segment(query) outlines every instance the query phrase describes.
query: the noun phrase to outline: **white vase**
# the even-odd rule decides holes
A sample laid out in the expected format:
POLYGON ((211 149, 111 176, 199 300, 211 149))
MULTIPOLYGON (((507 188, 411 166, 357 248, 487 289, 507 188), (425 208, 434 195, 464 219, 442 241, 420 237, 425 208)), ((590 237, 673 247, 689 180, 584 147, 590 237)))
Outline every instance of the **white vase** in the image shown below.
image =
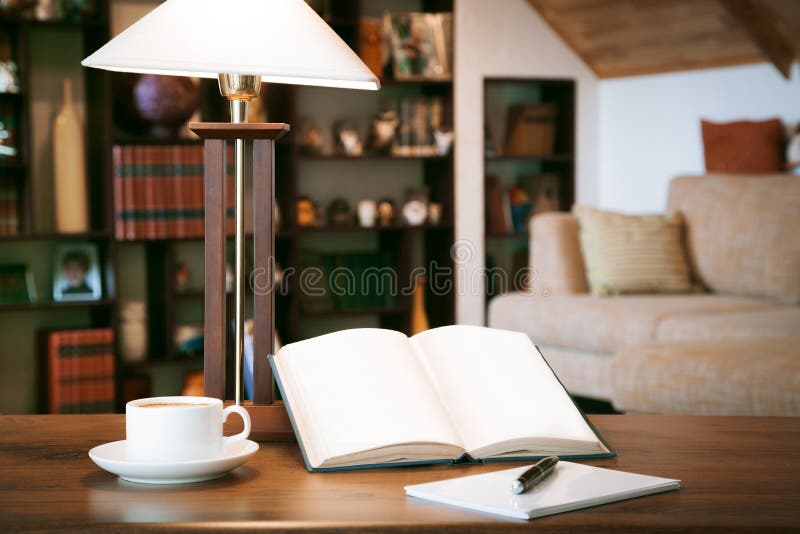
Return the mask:
POLYGON ((54 187, 56 225, 56 231, 60 233, 80 233, 88 231, 88 224, 85 156, 83 130, 73 101, 71 80, 63 79, 63 101, 62 106, 54 121, 53 128, 54 187))

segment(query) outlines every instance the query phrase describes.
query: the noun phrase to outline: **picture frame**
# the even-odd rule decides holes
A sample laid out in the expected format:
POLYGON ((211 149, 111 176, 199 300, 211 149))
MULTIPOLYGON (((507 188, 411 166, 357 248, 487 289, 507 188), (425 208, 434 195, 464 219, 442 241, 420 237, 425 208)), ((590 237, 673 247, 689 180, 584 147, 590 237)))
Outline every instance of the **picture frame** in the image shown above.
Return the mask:
POLYGON ((53 274, 53 300, 58 301, 87 301, 98 300, 102 298, 102 287, 98 249, 94 243, 70 243, 60 245, 56 250, 53 274))
POLYGON ((6 265, 0 265, 0 303, 6 304, 29 303, 36 301, 37 297, 33 277, 31 272, 27 265, 23 264, 8 264, 6 265))
POLYGON ((405 80, 450 79, 452 75, 452 13, 389 13, 384 14, 384 31, 389 36, 392 58, 394 79, 405 80))

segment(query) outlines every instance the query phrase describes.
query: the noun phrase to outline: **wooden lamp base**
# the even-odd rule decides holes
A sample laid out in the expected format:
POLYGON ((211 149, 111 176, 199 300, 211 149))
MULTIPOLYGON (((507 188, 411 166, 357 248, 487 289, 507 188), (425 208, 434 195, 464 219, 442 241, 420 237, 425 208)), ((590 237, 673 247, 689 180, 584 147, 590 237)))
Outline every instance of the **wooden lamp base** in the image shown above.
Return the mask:
MULTIPOLYGON (((274 381, 267 357, 274 349, 274 294, 273 290, 274 252, 273 210, 274 206, 274 141, 289 132, 289 125, 282 123, 191 123, 189 128, 204 140, 205 242, 204 391, 206 396, 226 399, 225 380, 228 321, 226 317, 226 205, 225 200, 226 178, 226 142, 239 139, 251 141, 253 146, 253 212, 254 270, 264 275, 266 288, 254 288, 253 338, 254 362, 253 374, 254 400, 243 404, 250 415, 252 424, 251 437, 255 440, 287 440, 293 438, 292 428, 283 402, 273 400, 274 381)), ((231 418, 230 423, 226 423, 226 433, 234 432, 242 427, 238 418, 231 418)))
MULTIPOLYGON (((283 401, 275 400, 271 405, 256 405, 249 401, 245 401, 242 405, 249 413, 251 421, 251 428, 250 439, 256 441, 295 441, 295 436, 286 410, 283 401)), ((243 426, 240 417, 231 417, 224 425, 224 435, 232 435, 241 431, 243 426)), ((226 401, 225 406, 233 404, 233 401, 226 401)))

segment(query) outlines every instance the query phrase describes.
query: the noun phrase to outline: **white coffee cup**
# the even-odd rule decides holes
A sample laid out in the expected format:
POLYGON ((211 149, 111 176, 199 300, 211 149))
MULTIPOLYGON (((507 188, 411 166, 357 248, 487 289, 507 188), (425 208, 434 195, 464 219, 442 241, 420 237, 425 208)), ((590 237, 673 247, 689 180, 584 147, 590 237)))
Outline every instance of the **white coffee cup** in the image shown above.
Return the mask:
POLYGON ((197 460, 217 458, 222 455, 226 447, 233 443, 243 441, 249 436, 251 424, 248 412, 240 406, 233 405, 223 409, 223 402, 217 398, 182 396, 142 398, 126 404, 126 443, 128 460, 147 462, 168 462, 197 460), (237 412, 243 419, 244 429, 238 434, 228 437, 223 436, 223 424, 231 412, 237 412))

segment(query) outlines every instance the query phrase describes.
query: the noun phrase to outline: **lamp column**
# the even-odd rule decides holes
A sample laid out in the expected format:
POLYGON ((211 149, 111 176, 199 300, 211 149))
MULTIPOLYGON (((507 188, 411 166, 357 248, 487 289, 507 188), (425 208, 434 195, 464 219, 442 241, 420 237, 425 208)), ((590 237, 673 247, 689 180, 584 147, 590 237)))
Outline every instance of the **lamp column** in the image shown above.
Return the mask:
MULTIPOLYGON (((244 332, 245 298, 245 286, 246 282, 244 256, 244 176, 245 172, 244 151, 244 139, 235 139, 235 240, 234 269, 235 273, 234 336, 235 371, 235 403, 241 406, 242 399, 244 332)), ((249 101, 259 95, 261 80, 259 75, 219 74, 220 93, 230 101, 231 123, 246 123, 249 101)))

